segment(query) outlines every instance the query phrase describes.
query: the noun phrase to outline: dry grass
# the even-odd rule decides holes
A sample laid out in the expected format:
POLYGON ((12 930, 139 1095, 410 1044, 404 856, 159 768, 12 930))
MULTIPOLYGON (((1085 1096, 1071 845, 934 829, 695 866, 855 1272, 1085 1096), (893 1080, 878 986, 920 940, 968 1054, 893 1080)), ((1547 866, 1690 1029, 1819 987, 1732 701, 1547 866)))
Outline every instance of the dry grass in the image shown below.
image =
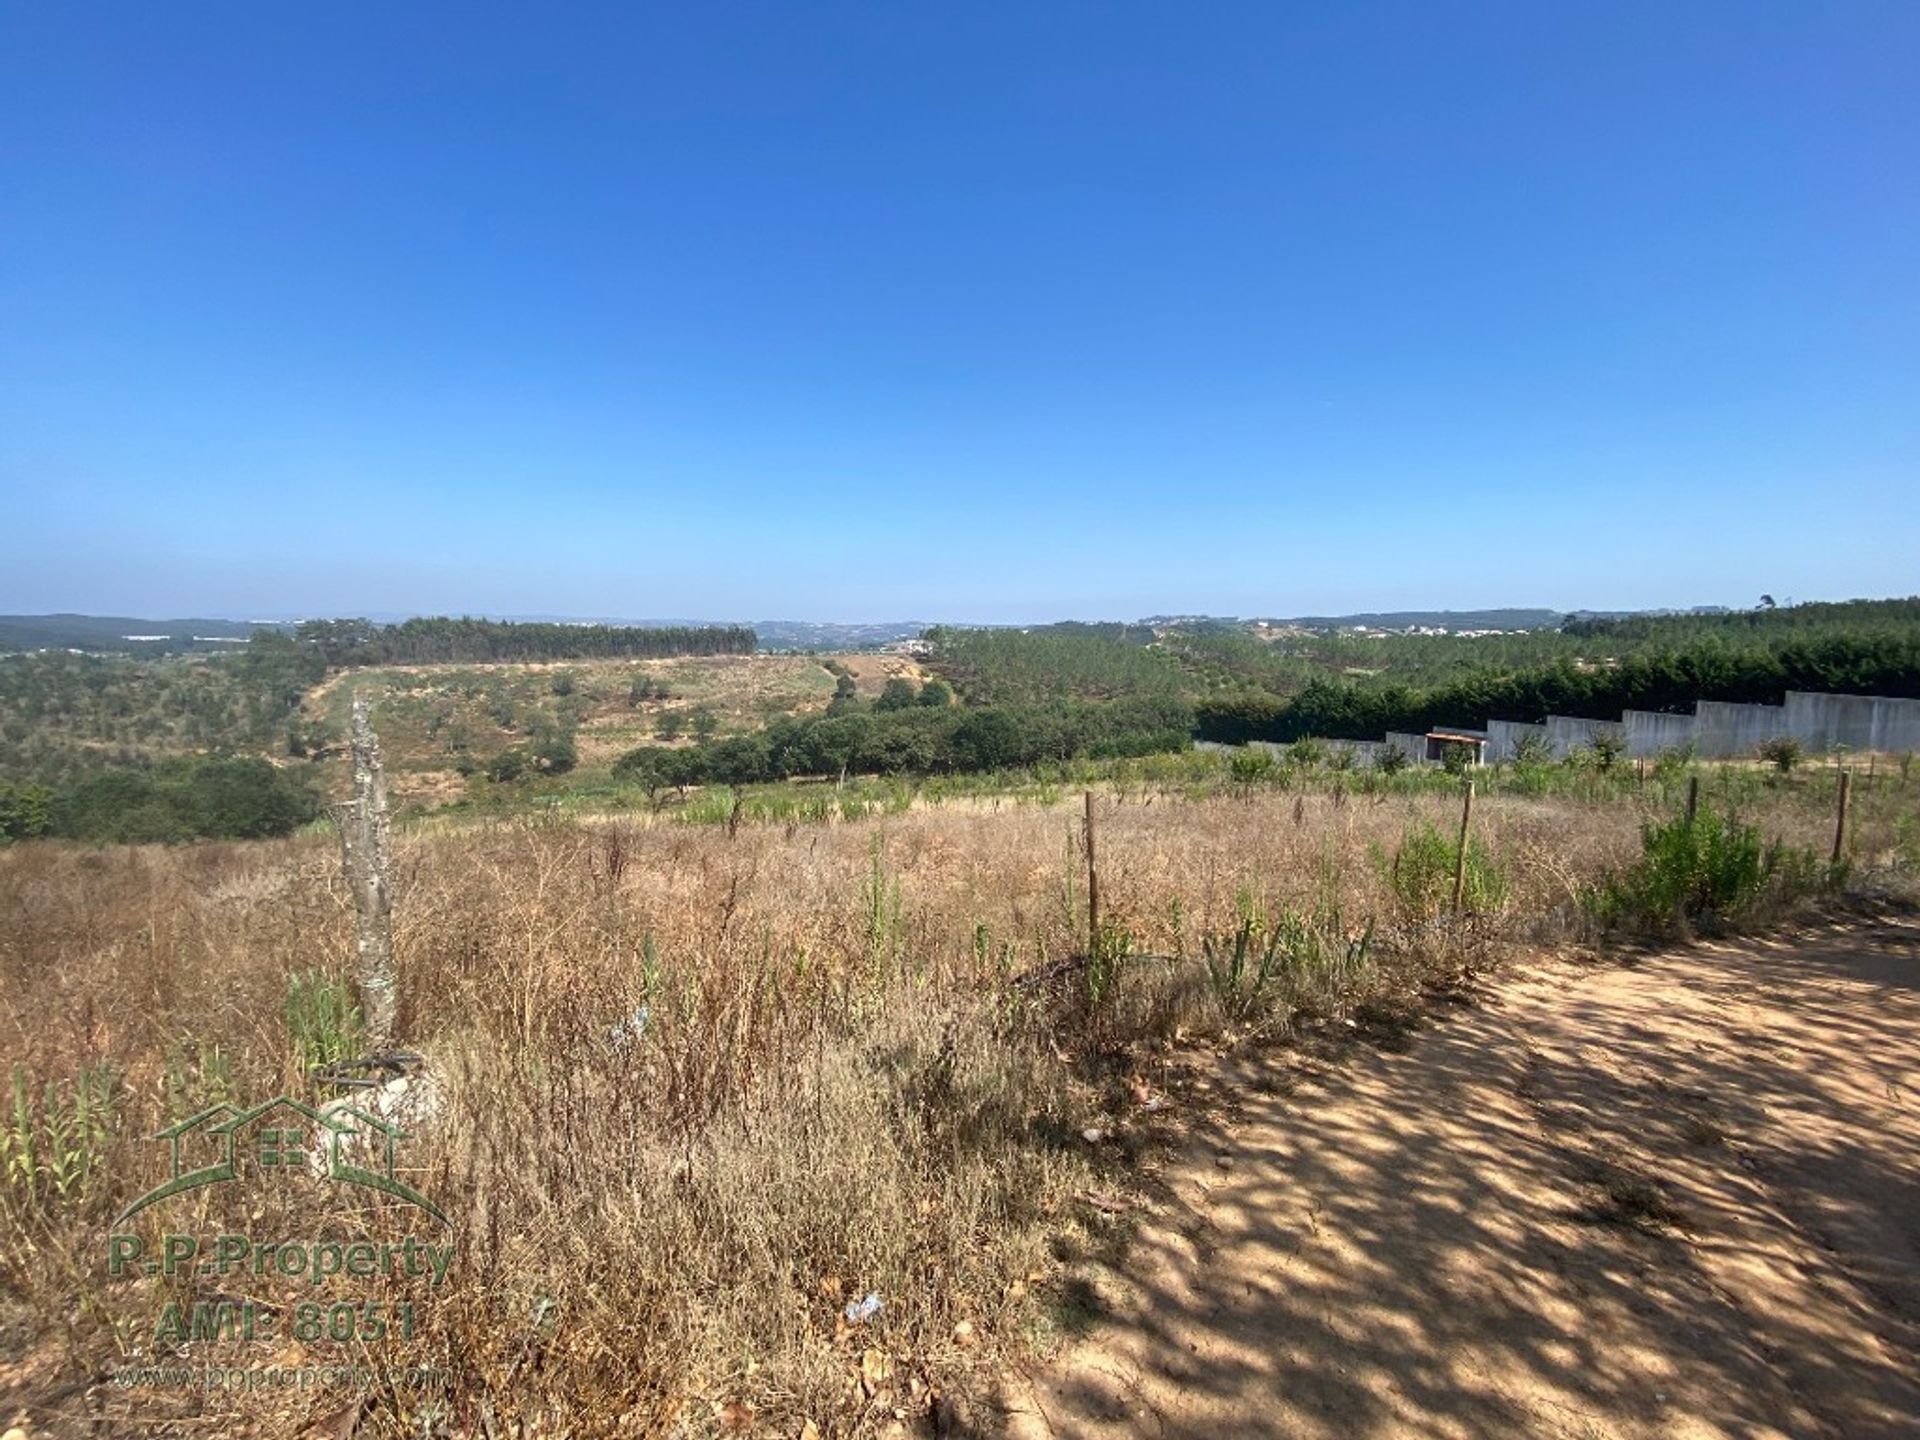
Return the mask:
POLYGON ((914 656, 889 653, 855 652, 834 657, 855 680, 858 696, 869 699, 879 695, 889 680, 898 678, 905 679, 919 687, 933 676, 914 656))
MULTIPOLYGON (((367 689, 380 704, 382 750, 397 801, 408 804, 440 803, 457 798, 465 782, 450 767, 461 753, 482 763, 547 726, 574 728, 582 767, 604 767, 636 744, 657 743, 653 730, 662 715, 675 711, 685 723, 696 710, 710 710, 721 734, 756 729, 780 716, 822 709, 833 695, 834 678, 817 659, 791 654, 560 662, 383 666, 337 672, 307 696, 301 710, 306 722, 325 721, 342 733, 351 692, 367 689), (629 703, 632 685, 642 677, 667 687, 667 699, 629 703)), ((344 762, 336 756, 327 766, 329 789, 344 794, 344 762)))
MULTIPOLYGON (((956 1395, 1058 1323, 1060 1257, 1105 1241, 1112 1224, 1081 1200, 1116 1165, 1082 1130, 1140 1132, 1138 1077, 1160 1089, 1176 1046, 1391 1000, 1428 980, 1439 940, 1414 928, 1381 866, 1413 824, 1455 817, 1453 797, 1268 792, 1181 802, 1144 792, 1101 807, 1101 896, 1114 937, 1104 961, 1048 987, 1011 984, 1008 977, 1084 949, 1084 878, 1071 809, 978 802, 853 823, 715 828, 502 822, 400 837, 398 927, 404 1034, 428 1056, 443 1108, 405 1152, 409 1178, 448 1211, 459 1258, 444 1287, 410 1282, 425 1324, 409 1342, 299 1347, 305 1359, 344 1351, 442 1369, 440 1384, 369 1395, 360 1434, 701 1434, 755 1417, 764 1433, 862 1433, 956 1395), (1277 1010, 1231 1014, 1200 963, 1205 941, 1292 915, 1349 938, 1375 917, 1384 927, 1361 967, 1293 976, 1277 1010), (887 1303, 876 1323, 849 1329, 839 1309, 871 1290, 887 1303)), ((0 1265, 11 1377, 73 1386, 59 1413, 104 1412, 108 1428, 169 1417, 221 1434, 262 1413, 260 1397, 86 1386, 112 1364, 153 1356, 152 1319, 166 1294, 215 1294, 214 1281, 107 1277, 104 1240, 119 1206, 163 1175, 163 1147, 143 1138, 226 1088, 248 1101, 303 1086, 281 1007, 296 971, 348 974, 352 923, 328 839, 250 844, 92 851, 37 843, 0 853, 0 1029, 37 1125, 88 1075, 109 1076, 114 1101, 77 1177, 57 1194, 42 1176, 6 1186, 0 1265)), ((1636 807, 1499 796, 1475 812, 1515 917, 1548 914, 1638 850, 1636 807)), ((168 1229, 400 1236, 414 1216, 390 1206, 345 1214, 319 1181, 265 1199, 236 1185, 169 1202, 168 1229)), ((1817 845, 1824 820, 1784 792, 1769 831, 1817 845)), ((343 1401, 337 1393, 274 1396, 272 1414, 318 1418, 343 1401)), ((261 1280, 253 1298, 290 1298, 261 1280)))

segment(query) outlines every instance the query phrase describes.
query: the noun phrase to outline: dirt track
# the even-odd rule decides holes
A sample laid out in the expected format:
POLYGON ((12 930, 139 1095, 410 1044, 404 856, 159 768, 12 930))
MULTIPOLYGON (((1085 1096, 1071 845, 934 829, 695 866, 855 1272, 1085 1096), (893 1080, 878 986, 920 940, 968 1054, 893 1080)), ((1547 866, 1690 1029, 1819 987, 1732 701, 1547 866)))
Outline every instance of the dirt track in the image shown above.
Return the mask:
POLYGON ((1109 1288, 1110 1320, 1009 1401, 1005 1425, 1017 1440, 1087 1436, 1488 1437, 1913 1437, 1920 1423, 1920 924, 1884 922, 1776 942, 1702 946, 1620 968, 1511 971, 1486 994, 1419 1032, 1404 1053, 1364 1050, 1336 1069, 1284 1068, 1272 1093, 1251 1093, 1236 1125, 1202 1138, 1170 1177, 1167 1199, 1109 1288))

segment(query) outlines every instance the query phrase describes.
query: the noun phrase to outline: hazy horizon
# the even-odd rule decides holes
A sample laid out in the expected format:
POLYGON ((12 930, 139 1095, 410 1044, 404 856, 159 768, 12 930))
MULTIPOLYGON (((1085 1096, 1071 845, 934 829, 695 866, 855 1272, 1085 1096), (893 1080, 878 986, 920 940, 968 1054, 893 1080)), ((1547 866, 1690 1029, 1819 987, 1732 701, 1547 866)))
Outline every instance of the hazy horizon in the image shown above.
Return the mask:
MULTIPOLYGON (((727 624, 803 624, 856 627, 951 624, 1014 627, 1066 623, 1116 623, 1168 617, 1220 620, 1292 620, 1399 614, 1472 615, 1503 611, 1532 611, 1556 614, 1677 613, 1758 608, 1757 597, 1747 602, 1704 600, 1639 607, 1601 604, 1563 606, 1521 603, 1466 606, 1457 604, 1369 605, 1349 609, 1251 610, 1238 613, 1192 608, 1133 613, 1038 614, 1009 619, 987 619, 970 615, 897 614, 854 616, 796 611, 759 614, 741 612, 634 614, 610 612, 574 613, 459 607, 437 610, 375 611, 336 608, 305 611, 209 609, 197 610, 158 610, 83 609, 29 610, 0 605, 0 618, 65 615, 167 621, 198 619, 236 623, 288 624, 308 619, 358 618, 385 625, 417 617, 466 617, 523 622, 646 625, 727 624)), ((1771 596, 1782 609, 1798 604, 1907 598, 1894 592, 1882 595, 1771 596)))

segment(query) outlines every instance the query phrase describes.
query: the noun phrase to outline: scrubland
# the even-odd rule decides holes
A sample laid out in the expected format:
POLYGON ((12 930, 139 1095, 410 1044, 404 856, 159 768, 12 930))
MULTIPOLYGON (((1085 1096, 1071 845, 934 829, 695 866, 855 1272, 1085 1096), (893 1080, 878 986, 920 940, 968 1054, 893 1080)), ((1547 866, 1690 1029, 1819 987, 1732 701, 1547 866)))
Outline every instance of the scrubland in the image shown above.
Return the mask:
POLYGON ((318 1096, 308 1066, 353 1054, 351 910, 329 834, 241 844, 91 849, 39 841, 0 850, 0 1028, 12 1066, 0 1208, 4 1399, 47 1435, 177 1422, 209 1433, 279 1433, 323 1417, 363 1435, 467 1435, 874 1432, 899 1424, 960 1425, 997 1369, 1086 1321, 1077 1267, 1125 1246, 1125 1194, 1163 1135, 1199 1106, 1211 1054, 1320 1036, 1388 1031, 1425 991, 1516 947, 1590 940, 1599 917, 1620 928, 1761 921, 1797 901, 1914 857, 1916 789, 1896 771, 1857 787, 1849 867, 1831 869, 1833 776, 1711 771, 1705 801, 1781 844, 1723 906, 1687 879, 1669 913, 1630 914, 1645 824, 1674 815, 1683 775, 1482 779, 1463 917, 1449 914, 1459 789, 1449 777, 1281 773, 1239 784, 1215 761, 1200 781, 1155 785, 1143 770, 1103 771, 1096 798, 1101 935, 1090 947, 1078 777, 810 816, 733 803, 690 825, 671 811, 592 820, 528 816, 404 830, 395 838, 402 1039, 425 1056, 432 1102, 399 1152, 398 1169, 450 1222, 306 1176, 207 1187, 115 1224, 123 1205, 167 1175, 162 1128, 216 1102, 318 1096), (444 1285, 419 1277, 319 1289, 303 1278, 109 1275, 107 1237, 117 1231, 452 1240, 458 1255, 444 1285), (171 1302, 254 1300, 284 1315, 316 1295, 416 1304, 411 1336, 157 1343, 154 1318, 171 1302), (425 1382, 261 1393, 115 1385, 121 1367, 168 1359, 422 1366, 425 1382), (882 1308, 856 1323, 843 1310, 871 1293, 882 1308))

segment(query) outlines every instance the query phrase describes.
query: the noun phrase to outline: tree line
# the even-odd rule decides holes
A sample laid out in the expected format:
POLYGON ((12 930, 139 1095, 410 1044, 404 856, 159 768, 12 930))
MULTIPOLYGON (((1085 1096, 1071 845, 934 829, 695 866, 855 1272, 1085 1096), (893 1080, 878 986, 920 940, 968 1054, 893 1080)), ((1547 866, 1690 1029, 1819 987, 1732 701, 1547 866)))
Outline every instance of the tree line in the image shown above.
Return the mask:
POLYGON ((294 640, 321 656, 327 667, 417 663, 461 663, 753 654, 758 640, 753 628, 739 625, 650 627, 495 621, 472 617, 419 617, 388 626, 357 618, 304 621, 295 628, 294 640))
POLYGON ((200 838, 255 839, 287 834, 321 814, 321 799, 301 780, 256 757, 173 760, 150 768, 116 767, 95 770, 58 785, 0 783, 0 843, 44 836, 100 843, 168 843, 200 838))
POLYGON ((1143 695, 1175 696, 1190 688, 1177 659, 1154 645, 1154 633, 1149 627, 1067 622, 1023 630, 935 627, 924 634, 931 647, 930 664, 946 677, 973 703, 1020 704, 1063 698, 1094 700, 1143 695))
POLYGON ((918 775, 1014 769, 1049 761, 1134 756, 1187 748, 1195 722, 1190 705, 1175 697, 1138 697, 1104 702, 1066 701, 1043 705, 956 707, 944 703, 910 704, 779 720, 757 732, 714 740, 689 748, 643 746, 628 752, 615 764, 616 775, 656 788, 710 783, 736 785, 799 777, 856 774, 918 775))
POLYGON ((1224 744, 1254 740, 1289 741, 1306 736, 1376 740, 1389 731, 1421 733, 1439 726, 1482 726, 1489 718, 1535 724, 1550 714, 1612 719, 1627 709, 1683 714, 1700 700, 1779 704, 1788 690, 1920 697, 1920 632, 1833 633, 1766 645, 1737 646, 1716 638, 1679 649, 1631 654, 1606 665, 1564 660, 1503 675, 1473 675, 1427 690, 1316 679, 1290 698, 1256 691, 1202 698, 1195 706, 1196 737, 1224 744))

